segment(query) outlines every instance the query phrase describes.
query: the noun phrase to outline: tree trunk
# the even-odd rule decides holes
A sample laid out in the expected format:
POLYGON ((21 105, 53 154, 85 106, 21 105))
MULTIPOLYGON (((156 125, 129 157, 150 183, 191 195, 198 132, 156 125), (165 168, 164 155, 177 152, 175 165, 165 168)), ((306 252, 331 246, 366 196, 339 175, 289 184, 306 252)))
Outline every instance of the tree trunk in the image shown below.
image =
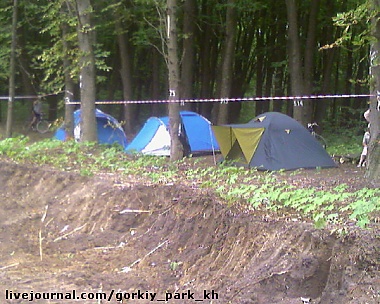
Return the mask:
POLYGON ((177 0, 167 0, 168 27, 167 31, 168 35, 167 40, 168 55, 168 60, 169 92, 170 90, 169 98, 172 102, 168 104, 169 112, 169 118, 171 143, 170 160, 174 162, 183 158, 183 146, 180 139, 181 126, 181 121, 179 112, 180 110, 180 103, 174 101, 180 99, 179 85, 180 79, 178 52, 177 29, 176 18, 177 0))
MULTIPOLYGON (((208 23, 204 23, 202 30, 200 32, 200 37, 199 66, 200 76, 199 74, 200 84, 200 98, 210 98, 214 96, 215 73, 216 68, 219 49, 214 35, 212 26, 208 23)), ((215 122, 216 120, 212 118, 213 103, 201 103, 201 115, 215 122)), ((212 5, 210 2, 204 1, 203 2, 201 14, 207 16, 212 14, 212 5)))
MULTIPOLYGON (((152 48, 151 53, 152 51, 151 66, 152 66, 151 77, 152 79, 150 88, 151 94, 153 100, 158 100, 163 95, 159 94, 162 92, 161 91, 160 73, 162 69, 161 67, 160 56, 159 52, 154 48, 152 48)), ((150 108, 151 108, 150 115, 152 116, 156 116, 158 117, 160 115, 161 105, 157 103, 153 103, 155 104, 152 104, 150 108)))
MULTIPOLYGON (((267 96, 271 96, 272 92, 275 70, 274 65, 273 67, 272 62, 275 62, 275 52, 269 52, 266 57, 265 64, 265 78, 264 95, 267 96)), ((277 33, 275 27, 271 27, 268 31, 267 43, 265 44, 268 45, 271 41, 275 41, 277 33)), ((270 109, 270 102, 268 101, 263 103, 262 111, 267 113, 270 109)), ((272 45, 273 49, 275 48, 272 45)))
MULTIPOLYGON (((31 61, 27 52, 28 48, 24 43, 25 43, 21 37, 17 39, 18 51, 18 56, 17 60, 19 68, 18 71, 22 88, 22 94, 28 95, 32 96, 37 94, 35 87, 35 83, 33 83, 37 80, 32 78, 33 72, 30 66, 31 61)), ((28 99, 28 106, 31 110, 34 98, 28 99)))
MULTIPOLYGON (((328 49, 330 50, 325 50, 326 54, 325 53, 324 60, 325 64, 323 66, 323 70, 321 71, 323 74, 321 90, 324 94, 331 94, 331 85, 333 68, 334 58, 335 60, 336 49, 328 49)), ((331 99, 322 99, 317 102, 314 119, 317 123, 321 123, 323 120, 327 120, 327 112, 329 104, 331 104, 331 99)))
MULTIPOLYGON (((286 59, 286 32, 287 30, 286 21, 276 22, 276 29, 275 33, 276 37, 276 43, 273 44, 274 62, 284 62, 286 59)), ((277 65, 273 76, 274 80, 274 96, 282 96, 287 90, 285 83, 286 83, 285 79, 287 74, 285 65, 277 65)), ((289 103, 285 101, 281 100, 273 100, 273 111, 279 112, 283 111, 289 103)), ((283 8, 277 5, 275 10, 282 10, 283 8)), ((278 14, 278 12, 275 13, 278 14)))
POLYGON ((67 138, 74 138, 74 119, 73 114, 75 105, 66 104, 74 100, 74 93, 75 87, 74 82, 70 74, 71 61, 70 60, 68 54, 70 47, 69 43, 67 39, 68 31, 68 26, 66 23, 61 26, 62 32, 62 41, 64 53, 63 58, 64 77, 65 87, 64 102, 65 100, 65 114, 64 129, 66 133, 67 138))
POLYGON ((9 87, 9 97, 7 114, 6 133, 6 137, 9 138, 12 136, 13 118, 13 106, 15 94, 15 69, 16 71, 15 64, 16 55, 17 39, 17 13, 18 5, 17 0, 14 0, 13 5, 12 28, 12 38, 11 47, 10 64, 9 87))
POLYGON ((379 19, 380 15, 380 0, 373 0, 373 9, 376 13, 372 20, 372 33, 374 40, 371 47, 371 66, 370 75, 372 79, 371 93, 376 96, 370 98, 370 129, 371 137, 368 154, 368 164, 366 174, 366 178, 379 188, 380 184, 380 110, 379 112, 380 103, 378 95, 380 92, 380 58, 379 54, 380 50, 380 23, 379 19))
POLYGON ((81 109, 81 132, 80 141, 97 141, 97 132, 95 112, 96 84, 95 79, 96 79, 95 60, 93 47, 95 42, 95 31, 91 23, 91 16, 92 8, 90 0, 76 0, 78 19, 78 41, 80 53, 80 87, 81 109))
MULTIPOLYGON (((124 100, 131 100, 133 95, 132 84, 132 66, 130 58, 131 48, 129 41, 125 33, 122 32, 122 25, 118 17, 115 24, 117 33, 117 38, 119 49, 121 62, 120 73, 122 82, 123 92, 123 96, 124 100)), ((135 104, 124 104, 124 129, 127 135, 130 136, 134 133, 135 117, 135 104)))
MULTIPOLYGON (((181 73, 181 98, 194 98, 194 77, 195 55, 195 48, 196 44, 195 39, 195 24, 196 4, 195 0, 185 0, 184 7, 184 19, 183 32, 184 36, 183 43, 183 51, 181 73)), ((184 109, 191 109, 192 104, 186 103, 184 109)))
MULTIPOLYGON (((309 95, 313 94, 313 86, 315 63, 316 37, 317 22, 319 7, 320 0, 312 0, 310 6, 310 11, 308 27, 306 44, 305 51, 304 78, 305 87, 304 90, 304 94, 309 95)), ((313 104, 312 100, 308 99, 303 101, 304 107, 304 125, 312 121, 313 111, 313 104)))
MULTIPOLYGON (((289 66, 291 85, 291 94, 294 96, 300 96, 304 95, 304 89, 302 68, 302 64, 300 44, 298 33, 297 9, 296 0, 285 0, 286 4, 288 20, 288 48, 289 66)), ((299 100, 295 100, 294 103, 293 115, 296 120, 302 123, 306 123, 306 119, 304 116, 304 110, 302 105, 299 100)))
MULTIPOLYGON (((264 68, 264 52, 260 51, 257 51, 256 54, 256 95, 259 96, 263 96, 264 76, 263 78, 264 68)), ((256 34, 256 39, 257 49, 261 51, 264 47, 264 34, 261 28, 256 28, 255 32, 256 34)), ((260 102, 256 103, 256 111, 255 116, 263 113, 264 111, 264 104, 263 102, 260 102)), ((259 19, 264 17, 257 13, 255 19, 259 19)))
MULTIPOLYGON (((237 17, 236 14, 236 0, 228 0, 227 4, 226 21, 226 33, 224 45, 222 61, 221 78, 219 97, 222 98, 229 98, 231 93, 232 81, 233 69, 233 65, 235 50, 237 17)), ((217 124, 224 124, 228 123, 229 105, 227 104, 219 104, 218 117, 217 124)))

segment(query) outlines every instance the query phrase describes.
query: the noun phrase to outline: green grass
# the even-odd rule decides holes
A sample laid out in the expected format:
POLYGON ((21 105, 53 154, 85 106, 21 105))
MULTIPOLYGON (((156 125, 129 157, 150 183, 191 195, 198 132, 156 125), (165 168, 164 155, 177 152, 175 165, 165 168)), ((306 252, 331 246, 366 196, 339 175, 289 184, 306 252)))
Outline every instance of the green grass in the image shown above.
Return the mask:
MULTIPOLYGON (((228 205, 238 204, 243 207, 256 210, 260 212, 275 214, 279 217, 301 218, 305 220, 313 221, 317 227, 324 227, 328 224, 332 224, 338 227, 344 227, 339 231, 344 231, 349 222, 354 222, 359 226, 364 228, 373 221, 380 210, 380 189, 363 189, 349 193, 347 185, 339 184, 333 189, 322 191, 312 186, 304 187, 296 187, 277 177, 286 174, 297 174, 297 172, 281 172, 271 173, 259 172, 225 164, 218 166, 209 166, 188 158, 176 163, 169 162, 167 158, 137 155, 126 155, 119 146, 108 146, 92 144, 77 143, 73 141, 63 142, 51 139, 30 143, 27 137, 17 137, 0 141, 0 155, 20 163, 25 163, 37 165, 49 165, 61 170, 71 171, 75 170, 86 177, 102 172, 116 172, 121 175, 127 175, 137 181, 149 184, 172 183, 185 184, 202 188, 210 189, 228 205)), ((336 139, 330 148, 340 154, 347 153, 352 147, 352 142, 357 140, 353 137, 351 143, 348 139, 344 142, 336 139)), ((322 169, 319 174, 324 174, 322 169)))
POLYGON ((358 132, 343 131, 338 133, 340 134, 334 133, 328 133, 323 135, 327 142, 327 152, 331 155, 340 155, 338 156, 353 155, 360 154, 362 150, 362 138, 364 134, 360 135, 357 135, 358 132))

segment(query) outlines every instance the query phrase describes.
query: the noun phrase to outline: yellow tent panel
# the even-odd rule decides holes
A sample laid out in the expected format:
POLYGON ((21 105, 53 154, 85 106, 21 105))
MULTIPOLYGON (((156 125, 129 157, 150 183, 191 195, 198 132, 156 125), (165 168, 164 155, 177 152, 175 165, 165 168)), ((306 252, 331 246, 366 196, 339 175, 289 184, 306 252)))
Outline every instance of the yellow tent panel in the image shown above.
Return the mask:
POLYGON ((234 133, 247 163, 248 164, 251 160, 255 152, 260 141, 262 135, 265 129, 263 128, 255 128, 257 129, 249 128, 236 128, 238 129, 233 129, 233 133, 234 133))
POLYGON ((220 149, 222 154, 225 158, 229 155, 237 158, 238 155, 244 156, 244 162, 249 163, 255 152, 260 141, 260 139, 265 129, 263 128, 234 128, 230 126, 212 126, 216 138, 219 144, 220 149))
POLYGON ((232 133, 232 128, 228 126, 212 126, 213 131, 216 138, 219 144, 220 149, 223 156, 226 157, 226 156, 231 149, 236 140, 236 136, 232 133))

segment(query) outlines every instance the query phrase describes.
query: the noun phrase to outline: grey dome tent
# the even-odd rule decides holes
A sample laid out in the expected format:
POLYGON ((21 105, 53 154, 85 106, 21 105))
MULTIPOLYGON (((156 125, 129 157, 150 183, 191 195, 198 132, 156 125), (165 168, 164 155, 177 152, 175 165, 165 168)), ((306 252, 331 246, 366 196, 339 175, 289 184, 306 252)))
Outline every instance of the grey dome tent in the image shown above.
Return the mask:
POLYGON ((246 124, 236 124, 217 126, 212 127, 224 158, 249 167, 253 167, 264 170, 292 170, 302 168, 323 168, 336 167, 337 165, 318 141, 311 135, 309 131, 294 119, 284 114, 276 112, 268 112, 258 116, 246 124))

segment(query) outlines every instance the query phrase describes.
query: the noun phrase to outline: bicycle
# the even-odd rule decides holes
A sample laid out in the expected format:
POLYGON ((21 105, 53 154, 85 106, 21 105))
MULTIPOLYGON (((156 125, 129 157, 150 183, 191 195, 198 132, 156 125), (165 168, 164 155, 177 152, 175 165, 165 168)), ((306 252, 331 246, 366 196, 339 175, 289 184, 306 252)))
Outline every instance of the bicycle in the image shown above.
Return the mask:
POLYGON ((39 120, 32 125, 31 124, 31 119, 27 121, 24 125, 23 129, 26 131, 32 130, 37 132, 41 134, 48 132, 52 124, 53 123, 51 123, 43 117, 43 113, 41 113, 40 117, 37 119, 39 120))
POLYGON ((320 126, 315 122, 311 123, 309 123, 307 124, 307 128, 313 137, 317 139, 323 147, 325 149, 327 148, 327 144, 325 139, 320 135, 316 133, 315 128, 320 126))

